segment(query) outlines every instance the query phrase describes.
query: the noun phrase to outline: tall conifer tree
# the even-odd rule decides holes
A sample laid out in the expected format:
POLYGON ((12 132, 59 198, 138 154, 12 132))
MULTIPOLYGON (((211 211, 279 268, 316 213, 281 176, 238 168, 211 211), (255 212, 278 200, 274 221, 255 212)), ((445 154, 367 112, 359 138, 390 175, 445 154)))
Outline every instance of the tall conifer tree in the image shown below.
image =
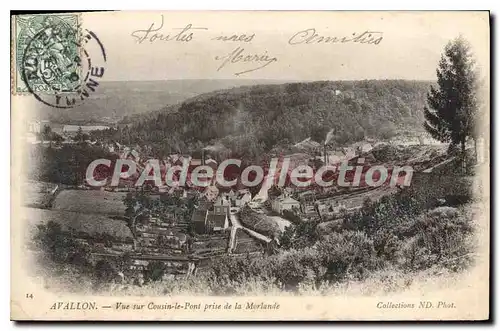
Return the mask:
POLYGON ((431 86, 427 99, 428 105, 424 109, 425 120, 424 127, 430 133, 432 137, 443 142, 449 142, 454 145, 460 145, 463 158, 465 154, 465 145, 468 138, 477 139, 475 130, 478 104, 477 97, 477 77, 475 67, 475 62, 472 56, 468 42, 462 37, 458 37, 447 44, 443 53, 437 69, 437 87, 431 86))

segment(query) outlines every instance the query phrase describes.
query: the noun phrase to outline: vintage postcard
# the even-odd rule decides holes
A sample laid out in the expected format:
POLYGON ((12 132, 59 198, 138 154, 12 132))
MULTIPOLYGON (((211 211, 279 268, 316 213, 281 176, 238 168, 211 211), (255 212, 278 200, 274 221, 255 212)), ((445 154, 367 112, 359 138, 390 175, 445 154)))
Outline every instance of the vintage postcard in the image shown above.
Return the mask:
POLYGON ((489 320, 490 230, 490 17, 488 11, 438 12, 282 12, 278 11, 118 12, 31 14, 12 16, 11 71, 11 175, 11 320, 135 320, 140 321, 277 320, 380 321, 405 320, 489 320))

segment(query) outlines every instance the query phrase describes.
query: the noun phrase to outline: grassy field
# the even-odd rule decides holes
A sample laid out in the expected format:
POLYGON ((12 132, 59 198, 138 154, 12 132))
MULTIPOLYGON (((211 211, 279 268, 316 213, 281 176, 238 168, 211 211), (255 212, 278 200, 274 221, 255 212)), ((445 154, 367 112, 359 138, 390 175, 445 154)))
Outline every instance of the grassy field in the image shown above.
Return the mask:
POLYGON ((96 190, 65 190, 59 193, 53 205, 54 210, 68 211, 89 214, 116 215, 124 215, 125 207, 123 200, 126 195, 126 192, 112 192, 96 190))
POLYGON ((56 189, 57 185, 52 183, 48 183, 36 181, 27 181, 22 183, 23 200, 23 204, 27 206, 33 206, 41 208, 44 208, 50 199, 51 197, 51 193, 56 189))
POLYGON ((48 210, 32 208, 23 208, 22 221, 29 225, 30 231, 26 231, 26 234, 29 238, 34 232, 36 224, 45 223, 52 221, 62 225, 63 230, 68 230, 72 229, 77 232, 81 231, 90 234, 103 233, 107 233, 119 238, 131 238, 132 234, 123 220, 116 220, 102 215, 90 214, 86 214, 68 211, 54 210, 48 210))

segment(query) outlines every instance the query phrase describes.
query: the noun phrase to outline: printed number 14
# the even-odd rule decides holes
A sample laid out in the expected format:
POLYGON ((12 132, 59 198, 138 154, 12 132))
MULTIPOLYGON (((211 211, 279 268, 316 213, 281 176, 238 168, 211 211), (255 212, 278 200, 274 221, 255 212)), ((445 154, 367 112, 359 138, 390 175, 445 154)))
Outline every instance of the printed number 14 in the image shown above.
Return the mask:
POLYGON ((33 294, 31 293, 26 293, 26 298, 33 299, 33 294))

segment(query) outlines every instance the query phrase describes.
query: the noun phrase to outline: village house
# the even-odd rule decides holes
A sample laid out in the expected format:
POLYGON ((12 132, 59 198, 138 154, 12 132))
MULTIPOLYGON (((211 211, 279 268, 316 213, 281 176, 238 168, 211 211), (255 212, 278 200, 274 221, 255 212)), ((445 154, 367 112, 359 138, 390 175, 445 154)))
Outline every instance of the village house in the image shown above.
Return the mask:
POLYGON ((357 152, 356 148, 352 147, 344 147, 342 149, 345 155, 345 160, 349 160, 357 156, 357 152))
POLYGON ((194 227, 194 231, 199 234, 203 234, 215 232, 219 232, 223 231, 229 227, 229 211, 218 209, 212 210, 197 210, 193 212, 192 220, 194 227))
POLYGON ((277 213, 281 214, 286 210, 300 209, 300 205, 299 201, 296 200, 285 194, 283 194, 277 198, 272 201, 271 204, 272 210, 276 212, 277 213))
POLYGON ((233 207, 242 207, 248 203, 252 200, 252 195, 248 189, 242 189, 237 191, 232 190, 228 192, 221 193, 217 198, 214 205, 227 205, 233 207))
POLYGON ((350 155, 348 154, 343 150, 333 150, 335 151, 327 152, 326 156, 326 160, 327 164, 336 164, 349 160, 350 155))
POLYGON ((353 147, 354 147, 356 151, 356 155, 358 155, 370 152, 373 148, 372 144, 368 142, 364 141, 354 144, 353 147))
POLYGON ((321 156, 316 156, 316 159, 321 160, 326 164, 332 165, 341 163, 345 161, 348 161, 353 158, 356 157, 359 152, 355 147, 341 147, 335 149, 323 152, 321 156))
POLYGON ((220 195, 217 199, 213 206, 213 211, 209 209, 207 216, 207 225, 209 230, 218 232, 227 229, 229 226, 229 216, 230 212, 231 202, 230 198, 226 195, 220 195))
POLYGON ((220 214, 213 212, 208 211, 207 218, 207 225, 209 232, 221 232, 225 230, 229 227, 229 218, 227 213, 221 214, 220 214))
POLYGON ((105 143, 103 142, 101 146, 106 149, 111 153, 113 153, 122 154, 125 148, 128 148, 118 142, 114 141, 112 142, 105 143))
POLYGON ((203 234, 223 231, 229 227, 229 218, 231 205, 231 201, 228 194, 226 193, 217 197, 216 201, 212 204, 207 201, 199 205, 198 209, 193 212, 192 220, 194 231, 199 234, 203 234))
POLYGON ((222 214, 229 213, 230 208, 231 206, 231 202, 230 198, 228 194, 222 194, 217 197, 217 198, 213 205, 214 209, 214 211, 218 214, 222 214))
POLYGON ((212 202, 216 200, 219 194, 219 190, 216 186, 212 185, 213 186, 208 186, 204 191, 202 195, 202 197, 206 199, 207 201, 211 201, 212 202))
POLYGON ((33 121, 31 121, 27 123, 28 129, 27 127, 28 132, 33 133, 40 133, 42 128, 41 121, 35 120, 33 121))
POLYGON ((209 157, 205 162, 205 166, 206 165, 210 166, 213 170, 216 170, 218 168, 218 164, 217 161, 209 157))
POLYGON ((190 168, 199 167, 197 166, 203 165, 203 160, 201 159, 197 159, 191 158, 190 161, 190 168))
POLYGON ((140 160, 140 154, 136 149, 127 147, 124 147, 122 153, 120 157, 123 159, 127 159, 132 160, 136 162, 139 162, 140 160))

